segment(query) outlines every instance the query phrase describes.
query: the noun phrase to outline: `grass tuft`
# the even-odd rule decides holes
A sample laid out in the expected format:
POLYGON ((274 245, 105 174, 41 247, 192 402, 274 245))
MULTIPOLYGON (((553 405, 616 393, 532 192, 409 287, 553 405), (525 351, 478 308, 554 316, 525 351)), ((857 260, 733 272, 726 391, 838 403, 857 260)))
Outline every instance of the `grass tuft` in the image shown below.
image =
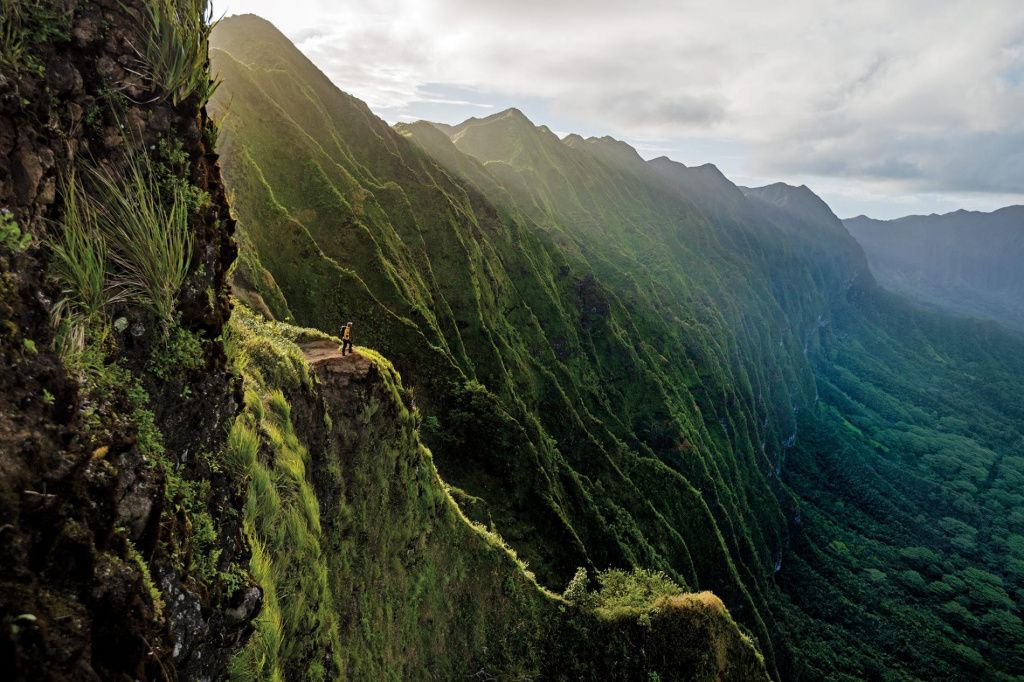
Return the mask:
POLYGON ((231 472, 237 475, 246 475, 255 463, 260 444, 259 436, 255 430, 250 427, 245 418, 240 416, 235 421, 229 433, 227 443, 227 460, 231 472))
POLYGON ((199 94, 201 106, 207 101, 219 85, 219 81, 211 81, 209 77, 207 52, 208 38, 214 24, 208 0, 147 0, 139 53, 145 65, 141 74, 154 84, 154 89, 161 91, 161 99, 169 99, 175 106, 194 94, 199 94))
POLYGON ((106 245, 99 231, 99 223, 91 201, 82 199, 80 183, 73 175, 63 190, 64 218, 59 235, 47 243, 52 251, 51 274, 61 287, 61 296, 52 309, 53 325, 58 330, 57 347, 63 356, 81 351, 86 342, 87 330, 98 323, 102 324, 106 307, 120 298, 108 283, 106 245))
POLYGON ((92 169, 90 173, 93 189, 93 207, 100 229, 109 248, 110 261, 118 268, 114 282, 120 296, 136 301, 167 325, 172 322, 177 295, 188 273, 192 249, 192 238, 188 224, 189 212, 187 191, 178 183, 166 189, 168 197, 161 197, 161 187, 148 157, 144 155, 127 156, 123 171, 119 173, 108 167, 92 169))

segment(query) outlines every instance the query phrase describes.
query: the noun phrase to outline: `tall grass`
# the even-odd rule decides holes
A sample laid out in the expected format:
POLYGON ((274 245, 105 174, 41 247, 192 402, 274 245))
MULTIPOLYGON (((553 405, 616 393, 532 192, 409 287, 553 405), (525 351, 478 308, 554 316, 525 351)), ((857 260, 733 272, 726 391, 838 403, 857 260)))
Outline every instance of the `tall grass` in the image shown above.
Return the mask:
POLYGON ((52 273, 62 286, 62 297, 54 307, 59 311, 79 313, 91 318, 100 316, 108 301, 108 291, 106 265, 107 249, 99 229, 96 213, 90 201, 81 199, 82 190, 76 176, 72 177, 66 184, 63 194, 63 209, 64 219, 59 237, 50 242, 53 254, 52 273))
POLYGON ((72 175, 65 184, 62 194, 64 216, 58 236, 48 242, 52 252, 50 272, 61 288, 61 295, 51 311, 57 332, 57 350, 67 359, 71 354, 81 352, 86 343, 86 336, 90 327, 102 326, 105 308, 120 298, 108 282, 107 263, 107 250, 92 202, 84 198, 81 186, 76 176, 72 175))
POLYGON ((172 322, 177 295, 188 273, 192 249, 192 237, 188 224, 189 210, 187 190, 181 183, 162 188, 147 155, 128 155, 120 172, 107 167, 93 169, 90 174, 93 193, 92 199, 99 225, 109 251, 109 260, 115 266, 114 281, 120 296, 138 303, 149 310, 165 324, 172 322))
POLYGON ((245 417, 239 416, 233 424, 227 439, 227 461, 231 472, 240 477, 247 476, 255 463, 260 445, 259 435, 247 422, 245 417))
POLYGON ((136 48, 144 63, 142 74, 175 106, 195 93, 199 94, 200 104, 204 104, 213 93, 219 83, 210 81, 208 70, 208 36, 214 24, 208 0, 147 0, 141 38, 141 47, 136 48))

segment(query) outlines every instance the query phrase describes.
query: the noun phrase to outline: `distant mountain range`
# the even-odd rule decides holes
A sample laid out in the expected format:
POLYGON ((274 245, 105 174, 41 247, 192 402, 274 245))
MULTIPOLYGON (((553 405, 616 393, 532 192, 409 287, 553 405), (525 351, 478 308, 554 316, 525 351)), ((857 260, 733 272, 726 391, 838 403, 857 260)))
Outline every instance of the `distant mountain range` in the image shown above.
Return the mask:
POLYGON ((960 210, 942 215, 912 216, 885 221, 860 216, 844 221, 845 226, 863 247, 876 278, 886 287, 924 302, 963 314, 996 320, 1024 332, 1024 205, 1006 207, 990 213, 960 210))

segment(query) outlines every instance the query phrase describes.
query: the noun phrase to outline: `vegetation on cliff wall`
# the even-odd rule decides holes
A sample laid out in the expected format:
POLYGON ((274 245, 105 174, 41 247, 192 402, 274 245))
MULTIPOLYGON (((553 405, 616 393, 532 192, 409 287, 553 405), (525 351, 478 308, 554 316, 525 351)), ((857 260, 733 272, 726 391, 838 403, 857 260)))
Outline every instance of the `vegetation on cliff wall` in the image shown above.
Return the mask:
POLYGON ((226 273, 234 257, 232 230, 212 143, 214 133, 202 107, 209 89, 204 2, 4 0, 0 8, 0 445, 0 675, 7 679, 151 679, 217 677, 248 635, 261 595, 247 574, 248 553, 236 509, 244 495, 244 483, 221 466, 226 429, 239 400, 219 338, 230 311, 226 273), (141 47, 159 31, 168 54, 191 42, 195 59, 177 69, 189 83, 168 83, 168 72, 141 47), (162 26, 152 23, 159 8, 162 26))

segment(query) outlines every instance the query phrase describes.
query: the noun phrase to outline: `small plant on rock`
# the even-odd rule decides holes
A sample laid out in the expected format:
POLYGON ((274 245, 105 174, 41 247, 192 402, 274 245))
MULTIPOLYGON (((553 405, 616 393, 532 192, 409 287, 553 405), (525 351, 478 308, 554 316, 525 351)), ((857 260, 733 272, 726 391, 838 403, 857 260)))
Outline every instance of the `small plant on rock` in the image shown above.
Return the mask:
POLYGON ((14 252, 20 252, 25 250, 31 242, 31 235, 27 232, 23 232, 8 209, 2 209, 0 212, 0 245, 14 252))

